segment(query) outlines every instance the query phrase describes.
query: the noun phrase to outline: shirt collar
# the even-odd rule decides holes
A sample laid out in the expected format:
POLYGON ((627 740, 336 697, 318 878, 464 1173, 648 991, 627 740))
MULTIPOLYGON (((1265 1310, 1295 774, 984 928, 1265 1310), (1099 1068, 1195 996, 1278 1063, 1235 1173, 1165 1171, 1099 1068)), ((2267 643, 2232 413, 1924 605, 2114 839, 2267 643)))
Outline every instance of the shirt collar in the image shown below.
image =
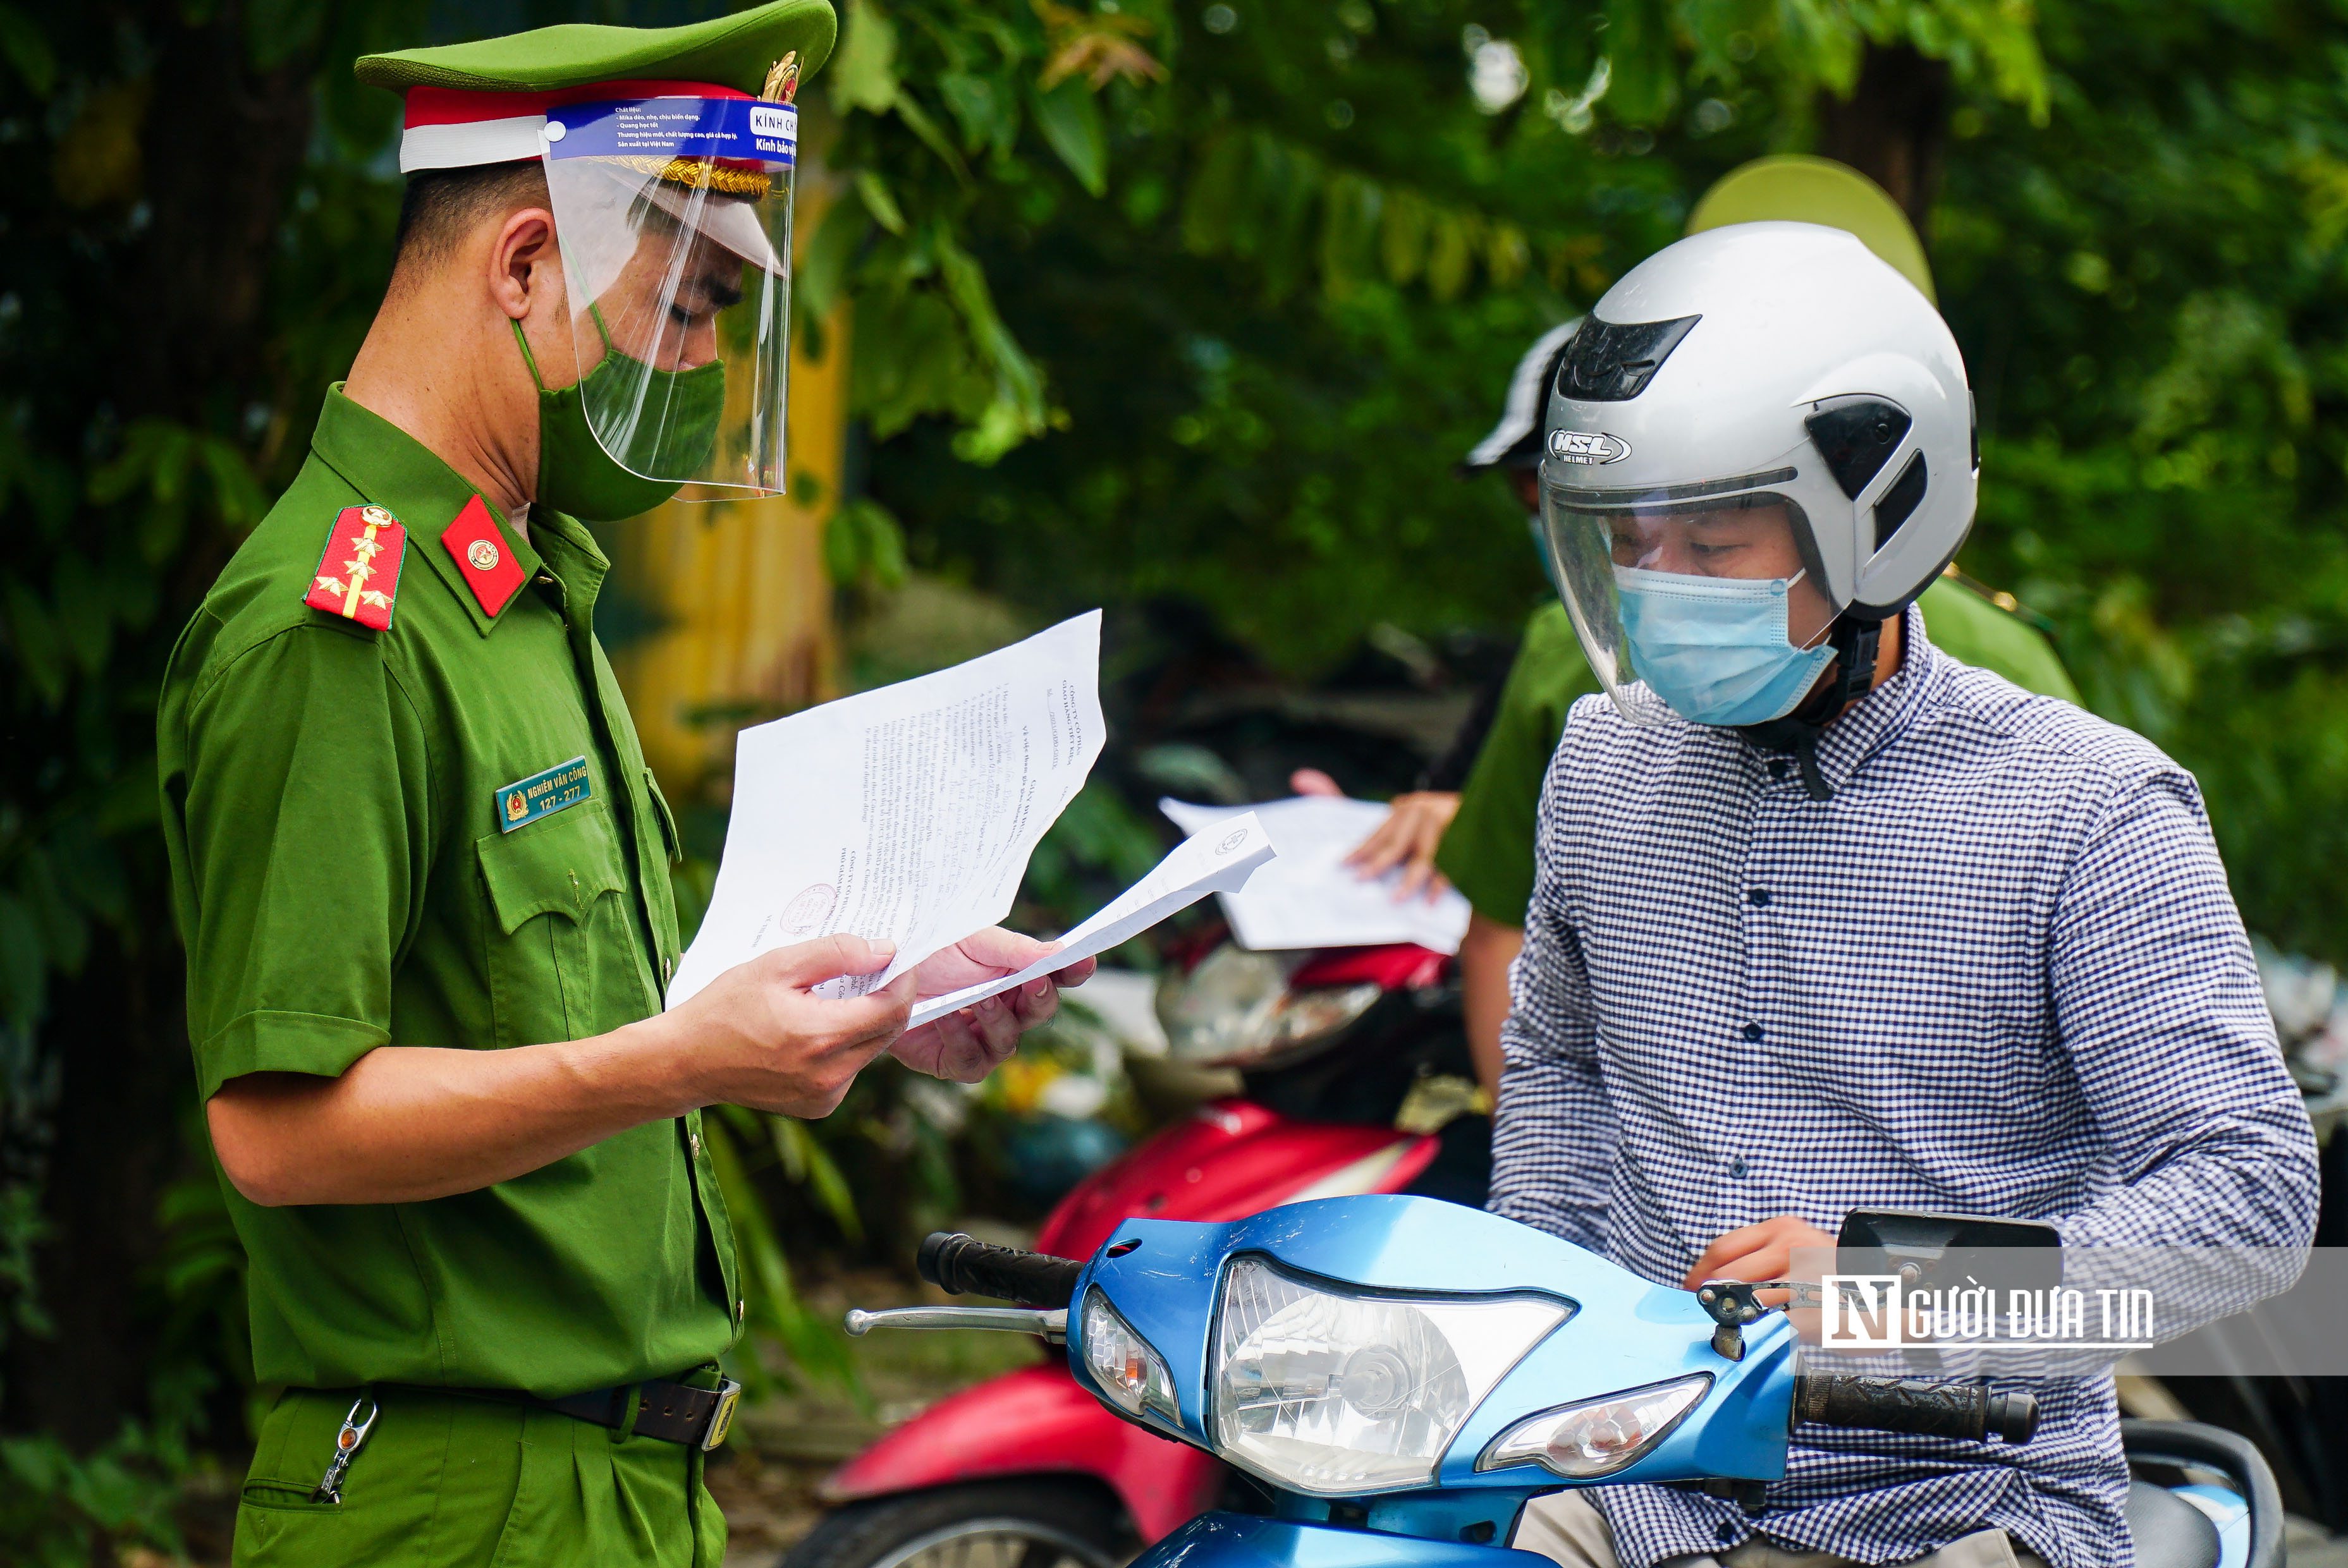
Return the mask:
MULTIPOLYGON (((338 382, 329 387, 311 444, 313 453, 369 501, 387 508, 406 529, 410 540, 486 637, 523 596, 519 590, 509 597, 497 617, 486 613, 440 537, 478 490, 415 437, 388 420, 349 398, 338 382)), ((526 579, 538 576, 547 562, 483 497, 509 555, 522 569, 526 579)), ((532 519, 542 528, 551 522, 584 533, 577 525, 541 507, 532 519)), ((587 547, 596 563, 595 584, 608 566, 589 539, 587 547)), ((594 588, 587 585, 582 597, 592 607, 594 588)))
POLYGON ((1815 752, 1820 773, 1829 786, 1838 794, 1866 760, 1910 729, 1918 714, 1930 705, 1946 680, 1946 659, 1934 650, 1926 637, 1922 614, 1912 603, 1901 614, 1902 659, 1900 669, 1853 708, 1825 727, 1815 752))
POLYGON ((530 511, 531 537, 539 546, 547 571, 561 581, 563 614, 574 630, 592 629, 594 605, 612 564, 587 527, 577 520, 543 506, 534 506, 530 511))

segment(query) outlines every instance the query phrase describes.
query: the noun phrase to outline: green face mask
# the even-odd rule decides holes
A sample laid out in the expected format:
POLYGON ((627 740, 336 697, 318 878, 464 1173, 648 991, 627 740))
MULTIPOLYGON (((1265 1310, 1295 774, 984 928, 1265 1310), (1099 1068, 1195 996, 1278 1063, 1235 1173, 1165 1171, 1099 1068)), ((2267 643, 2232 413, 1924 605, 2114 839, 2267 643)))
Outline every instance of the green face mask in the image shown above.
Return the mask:
MULTIPOLYGON (((518 320, 512 328, 539 393, 541 407, 541 458, 536 501, 585 522, 614 521, 640 515, 675 496, 683 480, 645 478, 641 473, 695 474, 703 470, 712 451, 726 395, 723 360, 683 373, 650 369, 612 347, 608 331, 603 332, 607 354, 577 384, 552 391, 546 389, 518 320), (621 461, 607 452, 593 432, 585 411, 589 396, 615 401, 615 388, 638 384, 645 384, 644 415, 621 461)), ((600 331, 604 328, 599 313, 593 313, 600 331)))

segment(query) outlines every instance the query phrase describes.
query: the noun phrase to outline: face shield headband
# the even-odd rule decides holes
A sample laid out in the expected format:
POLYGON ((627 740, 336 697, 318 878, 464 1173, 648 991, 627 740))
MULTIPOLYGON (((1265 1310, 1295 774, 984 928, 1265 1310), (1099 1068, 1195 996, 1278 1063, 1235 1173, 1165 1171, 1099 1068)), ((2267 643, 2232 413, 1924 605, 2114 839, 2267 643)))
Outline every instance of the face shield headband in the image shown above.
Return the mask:
POLYGON ((1555 466, 1544 466, 1540 537, 1543 553, 1591 666, 1618 710, 1636 724, 1661 724, 1677 718, 1713 726, 1746 726, 1780 719, 1799 707, 1836 654, 1827 636, 1842 607, 1828 597, 1808 522, 1799 505, 1780 488, 1795 477, 1789 468, 1653 491, 1604 490, 1561 483, 1555 466))
MULTIPOLYGON (((789 262, 798 112, 791 105, 743 97, 665 97, 568 105, 547 112, 542 155, 564 267, 578 382, 556 395, 580 432, 564 460, 588 475, 541 474, 541 494, 551 497, 576 488, 654 504, 669 494, 701 501, 781 494, 785 487, 789 262)), ((563 447, 549 432, 548 456, 563 447)))

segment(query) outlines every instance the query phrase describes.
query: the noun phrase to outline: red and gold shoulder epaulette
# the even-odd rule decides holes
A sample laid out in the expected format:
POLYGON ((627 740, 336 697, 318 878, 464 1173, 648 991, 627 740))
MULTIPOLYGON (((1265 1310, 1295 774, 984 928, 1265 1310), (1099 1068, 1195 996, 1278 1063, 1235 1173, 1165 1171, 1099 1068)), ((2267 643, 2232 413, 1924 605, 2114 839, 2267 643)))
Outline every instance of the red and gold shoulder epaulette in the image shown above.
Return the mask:
POLYGON ((405 551, 405 529, 387 509, 372 504, 345 507, 336 518, 304 603, 381 631, 390 626, 405 551))

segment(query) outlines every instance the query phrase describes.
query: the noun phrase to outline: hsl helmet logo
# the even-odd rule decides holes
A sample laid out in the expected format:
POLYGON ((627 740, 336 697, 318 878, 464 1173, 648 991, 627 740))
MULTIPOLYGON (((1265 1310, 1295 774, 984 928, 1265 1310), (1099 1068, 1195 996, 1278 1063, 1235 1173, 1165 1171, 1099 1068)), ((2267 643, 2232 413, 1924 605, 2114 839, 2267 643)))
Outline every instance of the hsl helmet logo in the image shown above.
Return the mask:
POLYGON ((1572 432, 1560 429, 1551 431, 1548 438, 1548 450, 1550 456, 1561 462, 1581 465, 1610 464, 1629 457, 1632 450, 1629 443, 1611 434, 1593 432, 1572 432))

